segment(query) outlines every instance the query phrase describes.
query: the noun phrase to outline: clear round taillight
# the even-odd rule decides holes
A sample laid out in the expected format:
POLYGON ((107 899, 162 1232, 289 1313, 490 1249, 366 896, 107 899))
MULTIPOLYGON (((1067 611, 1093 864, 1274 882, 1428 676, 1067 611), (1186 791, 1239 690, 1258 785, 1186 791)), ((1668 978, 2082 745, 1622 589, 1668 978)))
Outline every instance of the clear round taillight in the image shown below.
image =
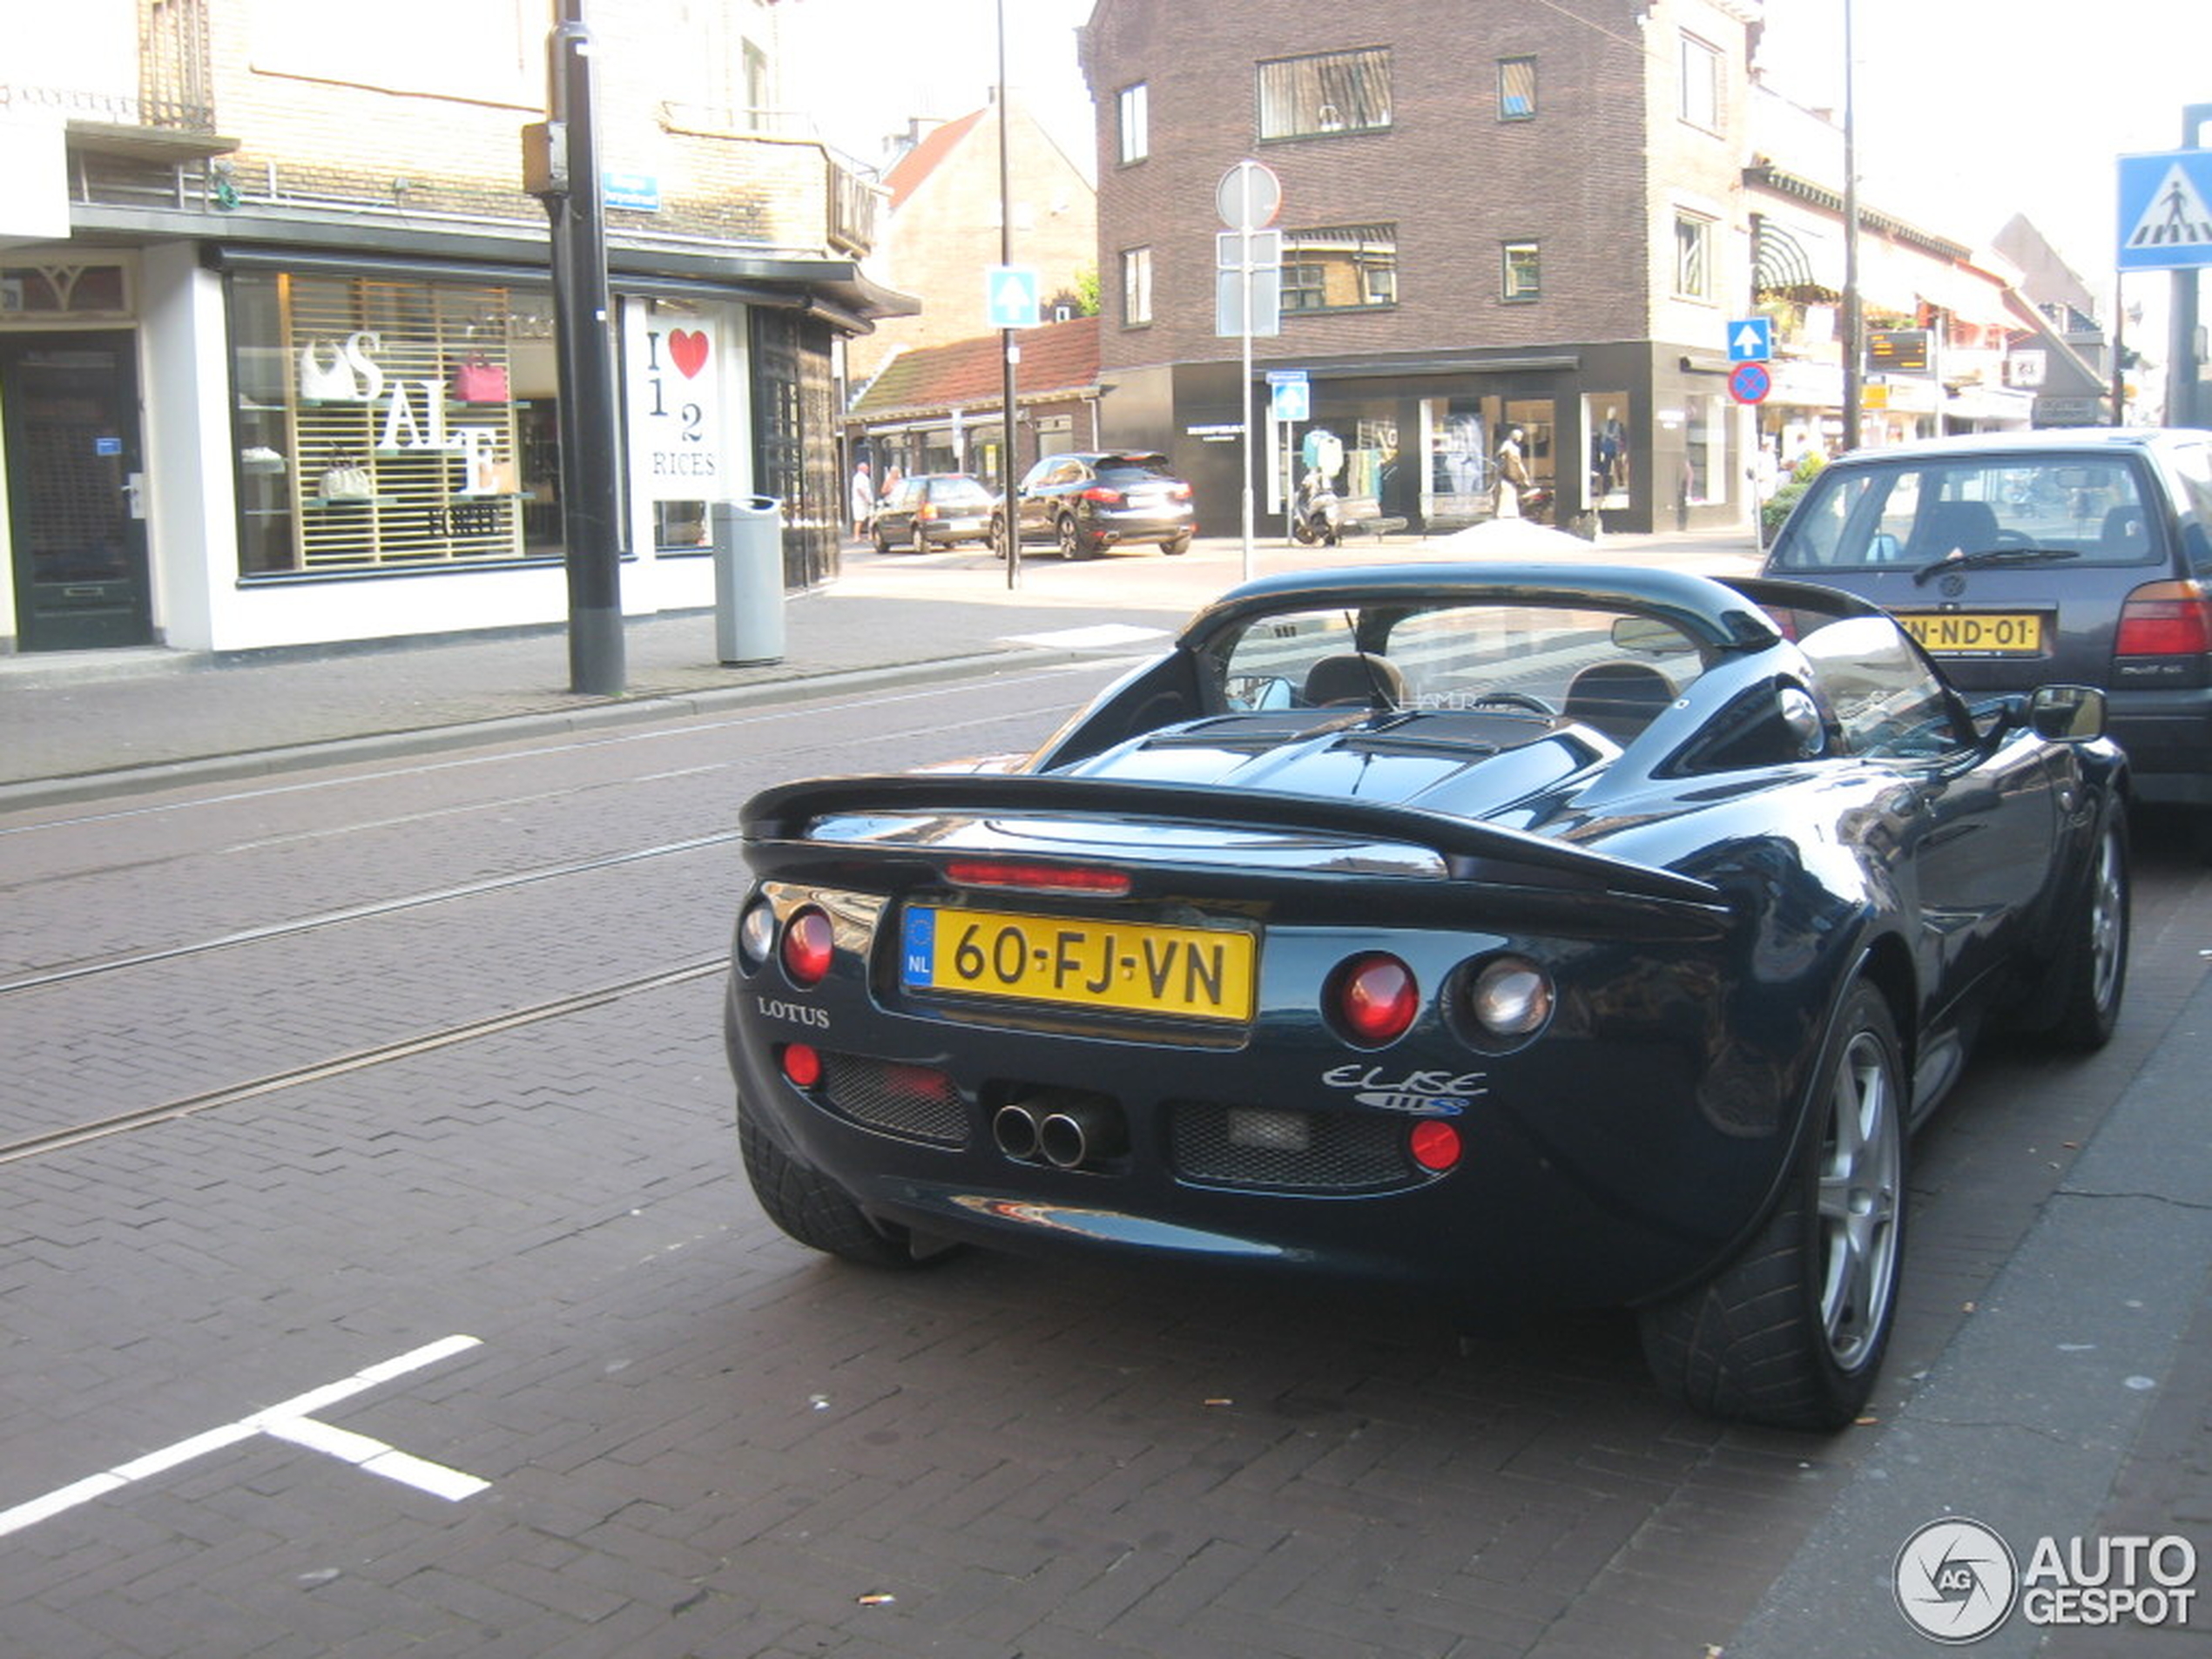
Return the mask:
POLYGON ((756 972, 767 962, 774 948, 776 927, 773 907, 765 900, 755 900, 741 915, 737 933, 737 952, 741 967, 747 973, 756 972))
POLYGON ((1550 1019, 1555 1002, 1555 989, 1551 977, 1541 966, 1523 956, 1506 955, 1492 959, 1475 971, 1467 983, 1466 1007, 1478 1028, 1489 1039, 1516 1043, 1541 1031, 1550 1019))
POLYGON ((1396 956, 1385 953, 1368 953, 1346 960, 1332 977, 1327 1011, 1340 1030, 1352 1041, 1369 1047, 1386 1043, 1403 1035, 1412 1025, 1419 1011, 1420 993, 1411 968, 1396 956))
POLYGON ((819 908, 810 906, 795 912, 785 925, 781 943, 781 959, 786 976, 796 988, 808 990, 819 983, 828 973, 833 954, 833 929, 828 915, 819 908))

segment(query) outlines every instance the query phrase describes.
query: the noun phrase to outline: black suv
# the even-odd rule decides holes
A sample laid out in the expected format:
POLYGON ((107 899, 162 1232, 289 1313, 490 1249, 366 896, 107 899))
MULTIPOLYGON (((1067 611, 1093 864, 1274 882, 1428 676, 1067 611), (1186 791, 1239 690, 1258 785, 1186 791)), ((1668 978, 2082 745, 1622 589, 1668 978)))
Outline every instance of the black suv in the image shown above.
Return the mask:
POLYGON ((1823 469, 1791 515, 1765 561, 1766 574, 1833 586, 1872 600, 1896 614, 1966 697, 2025 692, 2047 681, 2094 685, 2107 690, 2110 734, 2126 748, 2139 800, 2188 807, 2198 850, 2212 858, 2212 432, 2192 429, 2076 428, 1972 435, 1849 454, 1823 469))
MULTIPOLYGON (((1088 558, 1122 543, 1158 543, 1169 556, 1187 552, 1196 530, 1191 486, 1170 472, 1166 456, 1155 452, 1062 453, 1041 458, 1028 472, 1015 491, 1016 519, 1023 544, 1050 542, 1064 558, 1088 558)), ((1004 549, 1002 520, 994 526, 995 544, 1004 549)))

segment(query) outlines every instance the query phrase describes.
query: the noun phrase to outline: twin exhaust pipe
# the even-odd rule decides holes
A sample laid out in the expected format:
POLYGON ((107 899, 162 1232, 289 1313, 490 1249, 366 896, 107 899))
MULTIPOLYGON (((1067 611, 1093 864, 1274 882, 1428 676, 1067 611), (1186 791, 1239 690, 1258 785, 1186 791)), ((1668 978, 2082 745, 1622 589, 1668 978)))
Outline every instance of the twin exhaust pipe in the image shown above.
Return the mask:
POLYGON ((1002 1106, 992 1120, 994 1140, 1003 1155, 1017 1162, 1043 1162, 1061 1170, 1081 1170, 1117 1157, 1128 1149, 1127 1125, 1119 1106, 1106 1097, 1072 1090, 1049 1090, 1002 1106))

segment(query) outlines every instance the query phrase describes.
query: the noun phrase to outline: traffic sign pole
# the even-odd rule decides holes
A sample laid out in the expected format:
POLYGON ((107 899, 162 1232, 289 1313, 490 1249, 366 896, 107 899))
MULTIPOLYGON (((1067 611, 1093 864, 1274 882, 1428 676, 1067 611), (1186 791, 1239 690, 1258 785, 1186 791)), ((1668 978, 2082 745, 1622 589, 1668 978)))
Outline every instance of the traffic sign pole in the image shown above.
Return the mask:
POLYGON ((1227 226, 1238 233, 1239 253, 1237 276, 1238 297, 1242 404, 1242 569, 1247 581, 1253 574, 1255 507, 1252 479, 1255 456, 1253 440, 1252 369, 1254 233, 1272 220, 1280 206, 1280 184, 1271 169, 1246 158, 1231 166, 1217 185, 1217 208, 1227 226))

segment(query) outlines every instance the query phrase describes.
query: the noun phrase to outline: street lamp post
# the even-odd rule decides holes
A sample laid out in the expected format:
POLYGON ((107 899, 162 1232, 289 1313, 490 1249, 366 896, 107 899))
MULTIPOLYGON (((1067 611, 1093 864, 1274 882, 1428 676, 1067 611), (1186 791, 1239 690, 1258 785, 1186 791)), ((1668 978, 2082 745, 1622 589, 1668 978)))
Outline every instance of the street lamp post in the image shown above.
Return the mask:
POLYGON ((525 183, 548 211, 559 388, 558 428, 569 614, 570 690, 580 693, 614 696, 626 690, 619 579, 622 540, 618 459, 622 453, 616 402, 611 313, 593 104, 592 44, 581 0, 559 0, 559 20, 549 37, 549 122, 524 130, 525 183))

